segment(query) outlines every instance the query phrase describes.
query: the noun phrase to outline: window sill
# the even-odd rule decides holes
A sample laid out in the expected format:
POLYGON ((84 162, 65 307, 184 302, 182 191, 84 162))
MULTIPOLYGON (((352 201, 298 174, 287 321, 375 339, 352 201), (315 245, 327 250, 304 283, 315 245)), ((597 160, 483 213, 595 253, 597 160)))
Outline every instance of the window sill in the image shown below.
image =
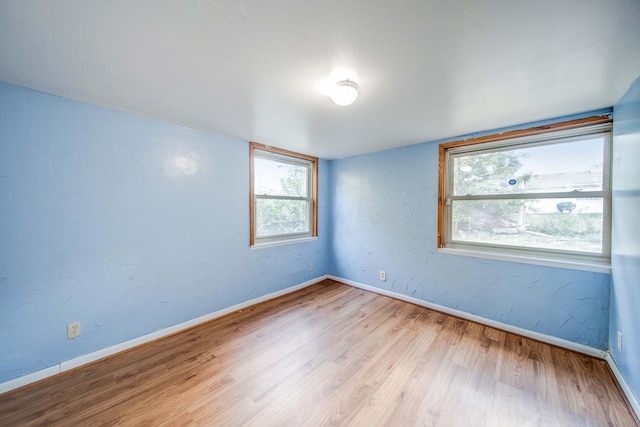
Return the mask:
POLYGON ((513 262, 551 267, 579 270, 607 274, 611 274, 611 268, 610 264, 573 260, 556 259, 530 256, 519 255, 482 251, 477 251, 465 249, 449 248, 439 248, 437 252, 445 254, 474 257, 479 258, 503 261, 513 262))
POLYGON ((315 241, 317 240, 317 237, 303 237, 301 238, 295 238, 283 240, 272 241, 260 243, 257 243, 249 247, 251 250, 256 249, 260 249, 287 245, 315 241))

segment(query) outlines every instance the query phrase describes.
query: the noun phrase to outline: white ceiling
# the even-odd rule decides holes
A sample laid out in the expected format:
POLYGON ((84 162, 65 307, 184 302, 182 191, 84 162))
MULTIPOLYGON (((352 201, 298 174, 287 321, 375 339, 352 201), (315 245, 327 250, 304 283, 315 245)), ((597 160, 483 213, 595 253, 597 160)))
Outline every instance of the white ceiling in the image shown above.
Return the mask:
POLYGON ((101 0, 0 0, 0 80, 82 101, 136 113, 191 127, 332 159, 612 106, 640 73, 640 0, 541 0, 533 1, 493 0, 337 0, 317 1, 287 0, 101 0), (350 107, 337 107, 321 90, 329 80, 349 77, 359 83, 360 98, 350 107))

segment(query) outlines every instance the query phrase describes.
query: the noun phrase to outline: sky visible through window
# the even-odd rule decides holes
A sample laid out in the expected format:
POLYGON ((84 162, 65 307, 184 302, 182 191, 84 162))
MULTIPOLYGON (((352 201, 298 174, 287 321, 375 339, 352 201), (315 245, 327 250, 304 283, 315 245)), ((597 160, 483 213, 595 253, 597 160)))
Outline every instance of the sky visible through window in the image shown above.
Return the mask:
POLYGON ((530 171, 536 174, 582 172, 590 170, 596 162, 602 167, 602 159, 604 139, 601 135, 586 139, 586 138, 566 143, 519 150, 515 151, 524 155, 519 158, 522 164, 521 170, 526 172, 530 171))
POLYGON ((256 194, 284 195, 291 196, 306 196, 306 166, 295 165, 269 159, 254 158, 255 176, 255 190, 256 194), (296 174, 301 174, 302 181, 293 185, 284 186, 283 184, 287 179, 296 174))

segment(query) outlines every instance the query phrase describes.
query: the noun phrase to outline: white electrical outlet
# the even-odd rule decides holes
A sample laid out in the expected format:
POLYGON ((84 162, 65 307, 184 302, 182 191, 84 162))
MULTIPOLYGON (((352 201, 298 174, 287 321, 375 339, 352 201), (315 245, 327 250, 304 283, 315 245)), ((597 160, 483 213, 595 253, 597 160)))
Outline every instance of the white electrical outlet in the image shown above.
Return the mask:
POLYGON ((312 272, 314 271, 314 265, 312 262, 309 266, 309 271, 312 272))
POLYGON ((386 272, 382 270, 381 270, 379 274, 380 281, 381 280, 386 281, 386 272))
POLYGON ((69 323, 67 326, 67 335, 68 339, 71 339, 80 336, 81 332, 81 326, 80 322, 72 322, 74 323, 69 323))
POLYGON ((623 337, 621 332, 619 330, 617 333, 617 348, 619 353, 622 353, 622 337, 623 337))

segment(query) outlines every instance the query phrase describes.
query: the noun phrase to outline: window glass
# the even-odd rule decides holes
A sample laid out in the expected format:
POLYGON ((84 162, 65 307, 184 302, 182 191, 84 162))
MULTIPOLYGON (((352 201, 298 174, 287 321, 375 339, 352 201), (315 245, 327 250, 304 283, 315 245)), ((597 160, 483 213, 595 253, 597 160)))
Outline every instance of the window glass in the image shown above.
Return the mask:
POLYGON ((551 258, 560 258, 600 262, 608 262, 610 255, 610 220, 611 216, 609 171, 611 136, 610 120, 595 118, 600 124, 531 134, 510 139, 498 134, 495 140, 485 136, 481 142, 461 141, 441 145, 441 178, 439 212, 440 247, 551 258))
POLYGON ((500 149, 474 154, 461 154, 453 157, 453 195, 557 192, 602 190, 603 178, 603 152, 604 136, 599 135, 595 137, 586 137, 565 142, 509 149, 500 149))
POLYGON ((306 197, 308 193, 308 174, 309 170, 308 165, 300 165, 288 163, 281 161, 257 157, 254 162, 255 172, 255 190, 256 194, 302 197, 306 197))
POLYGON ((290 241, 317 236, 317 158, 270 147, 255 143, 251 143, 251 229, 251 245, 263 245, 290 241))
POLYGON ((301 200, 284 200, 264 199, 258 198, 256 201, 256 237, 262 237, 280 235, 294 233, 305 233, 310 231, 308 202, 301 200))
POLYGON ((453 227, 452 240, 463 242, 470 242, 560 250, 600 254, 603 249, 603 200, 599 198, 580 199, 570 198, 559 199, 510 199, 474 201, 466 200, 453 200, 453 227))

